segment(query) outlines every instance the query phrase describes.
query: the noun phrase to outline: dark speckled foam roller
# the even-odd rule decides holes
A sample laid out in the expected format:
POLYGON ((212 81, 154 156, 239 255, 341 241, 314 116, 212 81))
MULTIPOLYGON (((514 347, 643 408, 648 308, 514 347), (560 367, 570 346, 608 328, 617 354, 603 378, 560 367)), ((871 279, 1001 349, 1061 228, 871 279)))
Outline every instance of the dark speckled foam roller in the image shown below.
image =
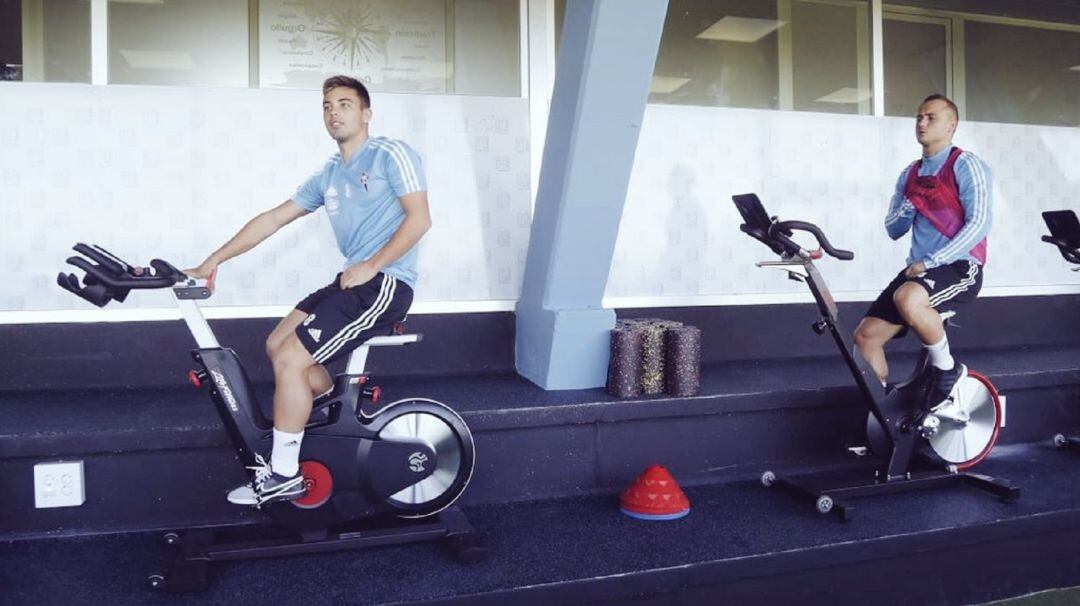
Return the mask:
POLYGON ((624 398, 636 396, 641 394, 641 375, 644 332, 640 326, 620 323, 611 333, 611 355, 608 372, 607 389, 611 395, 624 398))
POLYGON ((654 394, 663 393, 665 386, 665 335, 668 330, 682 326, 681 322, 656 319, 642 320, 645 330, 644 349, 642 359, 642 388, 644 394, 654 394))
POLYGON ((666 332, 665 340, 666 346, 666 392, 675 396, 691 396, 699 394, 700 383, 701 330, 696 327, 689 326, 670 327, 666 332))
POLYGON ((644 335, 643 342, 641 381, 642 390, 644 394, 657 394, 662 392, 664 388, 664 335, 665 329, 659 325, 654 323, 646 325, 642 329, 644 335))

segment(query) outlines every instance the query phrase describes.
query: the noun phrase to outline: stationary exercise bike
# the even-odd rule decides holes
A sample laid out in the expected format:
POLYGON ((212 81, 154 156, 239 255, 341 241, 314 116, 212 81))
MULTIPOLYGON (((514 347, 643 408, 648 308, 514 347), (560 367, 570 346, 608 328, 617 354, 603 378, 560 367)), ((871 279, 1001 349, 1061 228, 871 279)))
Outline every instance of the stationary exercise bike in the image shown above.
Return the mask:
MULTIPOLYGON (((1080 223, 1074 211, 1069 210, 1043 212, 1042 216, 1051 234, 1042 236, 1042 241, 1055 245, 1065 260, 1078 266, 1072 268, 1072 271, 1080 271, 1080 223)), ((1053 440, 1056 447, 1080 451, 1080 436, 1060 433, 1054 436, 1053 440)))
POLYGON ((761 481, 766 487, 777 486, 796 496, 812 500, 820 514, 834 514, 844 521, 851 517, 852 507, 842 499, 864 497, 962 484, 984 490, 1006 501, 1019 499, 1019 490, 1007 481, 967 471, 988 455, 997 438, 1002 414, 998 395, 988 378, 973 372, 958 386, 959 410, 948 416, 931 411, 927 401, 932 386, 927 353, 923 348, 911 377, 899 384, 883 386, 867 361, 854 349, 849 337, 851 333, 840 323, 838 309, 824 281, 813 262, 825 253, 839 260, 854 259, 853 253, 833 247, 817 225, 800 221, 781 221, 768 215, 755 194, 745 194, 732 197, 744 221, 739 229, 766 245, 781 257, 780 261, 759 262, 758 267, 773 267, 786 271, 791 279, 806 283, 815 299, 821 316, 812 326, 816 333, 830 332, 869 409, 866 428, 870 452, 880 460, 873 477, 853 484, 825 487, 817 486, 809 475, 804 479, 782 478, 770 470, 762 474, 761 481), (820 248, 809 252, 793 240, 793 231, 809 232, 816 239, 820 248))
MULTIPOLYGON (((484 554, 474 531, 460 510, 450 507, 464 491, 473 473, 475 454, 473 438, 463 419, 447 406, 431 399, 409 398, 382 405, 381 392, 362 371, 370 345, 398 345, 419 340, 420 335, 377 336, 354 351, 345 373, 336 377, 331 390, 315 399, 299 457, 307 493, 293 502, 274 502, 262 508, 277 526, 290 532, 282 538, 235 542, 222 541, 212 529, 166 534, 165 541, 180 548, 169 575, 151 575, 150 587, 178 591, 202 590, 207 586, 209 562, 348 549, 357 547, 447 538, 459 559, 472 560, 484 554)), ((131 290, 169 288, 198 346, 191 354, 200 367, 188 375, 195 387, 207 386, 243 466, 254 466, 271 451, 273 423, 262 414, 250 382, 235 352, 220 346, 196 303, 212 296, 212 283, 190 278, 166 262, 155 258, 148 269, 134 267, 98 246, 78 244, 73 248, 83 256, 68 257, 67 262, 86 272, 81 284, 75 274, 59 274, 58 285, 101 308, 113 300, 123 302, 131 290)))

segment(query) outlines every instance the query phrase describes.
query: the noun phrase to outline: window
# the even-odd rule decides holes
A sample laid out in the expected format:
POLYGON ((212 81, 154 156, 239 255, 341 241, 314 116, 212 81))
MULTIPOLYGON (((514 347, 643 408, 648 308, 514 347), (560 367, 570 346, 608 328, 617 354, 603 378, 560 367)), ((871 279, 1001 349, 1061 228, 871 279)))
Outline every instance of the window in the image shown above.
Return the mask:
POLYGON ((892 116, 913 116, 924 97, 934 93, 941 93, 951 97, 957 96, 952 86, 951 33, 951 23, 945 19, 898 13, 886 13, 883 25, 884 65, 884 90, 885 114, 892 116))
POLYGON ((964 119, 979 121, 1080 126, 1080 12, 1064 3, 984 1, 975 3, 938 0, 920 0, 898 5, 886 5, 884 29, 885 100, 887 115, 912 115, 921 97, 940 91, 954 98, 964 119))
POLYGON ((259 86, 317 88, 330 74, 345 73, 359 78, 383 92, 447 93, 502 96, 520 96, 519 5, 518 0, 369 0, 361 2, 330 2, 315 0, 259 0, 259 86))
POLYGON ((108 26, 109 83, 231 87, 246 87, 249 83, 248 36, 248 0, 110 0, 109 5, 108 26))
POLYGON ((0 81, 75 82, 90 82, 90 11, 89 0, 0 0, 0 81))
POLYGON ((964 44, 966 85, 965 104, 968 120, 1075 126, 1080 125, 1080 27, 1068 30, 975 21, 967 21, 964 26, 964 44))
POLYGON ((873 93, 870 82, 870 18, 868 1, 860 0, 778 0, 772 3, 755 0, 670 0, 649 101, 659 103, 871 114, 873 93))

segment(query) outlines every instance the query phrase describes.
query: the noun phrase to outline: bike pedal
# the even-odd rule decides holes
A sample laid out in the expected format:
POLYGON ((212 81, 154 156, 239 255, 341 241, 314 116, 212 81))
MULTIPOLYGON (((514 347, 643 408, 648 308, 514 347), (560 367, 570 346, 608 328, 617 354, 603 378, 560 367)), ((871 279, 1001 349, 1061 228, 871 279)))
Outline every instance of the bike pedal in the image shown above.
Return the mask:
POLYGON ((941 422, 939 418, 933 414, 929 414, 924 416, 918 426, 920 434, 925 440, 937 434, 940 429, 941 422))

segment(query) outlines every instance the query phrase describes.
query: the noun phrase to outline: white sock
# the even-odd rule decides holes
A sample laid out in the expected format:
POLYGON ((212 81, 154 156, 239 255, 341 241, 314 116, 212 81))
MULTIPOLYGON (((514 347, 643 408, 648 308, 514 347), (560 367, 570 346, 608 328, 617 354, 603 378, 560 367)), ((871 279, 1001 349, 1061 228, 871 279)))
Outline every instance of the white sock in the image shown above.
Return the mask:
POLYGON ((283 432, 274 427, 273 434, 273 446, 270 465, 273 472, 282 476, 291 477, 297 474, 299 470, 299 454, 304 432, 295 433, 283 432))
POLYGON ((947 336, 943 336, 941 340, 937 343, 932 345, 924 345, 928 352, 931 364, 935 367, 941 370, 950 370, 954 367, 955 362, 950 352, 947 336))

